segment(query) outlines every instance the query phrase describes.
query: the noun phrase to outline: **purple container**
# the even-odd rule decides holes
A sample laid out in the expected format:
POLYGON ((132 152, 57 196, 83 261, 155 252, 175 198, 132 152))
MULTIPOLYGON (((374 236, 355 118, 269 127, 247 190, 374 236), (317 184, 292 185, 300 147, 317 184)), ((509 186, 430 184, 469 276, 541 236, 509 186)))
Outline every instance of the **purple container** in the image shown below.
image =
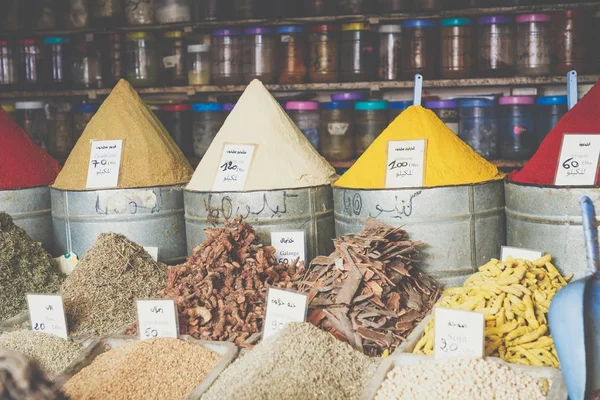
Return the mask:
POLYGON ((542 22, 550 22, 552 17, 548 14, 524 14, 522 15, 518 15, 516 18, 516 22, 519 23, 542 22))
POLYGON ((424 102, 424 107, 429 109, 436 114, 441 121, 451 130, 457 135, 459 131, 459 120, 458 103, 454 100, 431 100, 424 102))
POLYGON ((478 19, 477 48, 478 48, 477 63, 479 74, 492 77, 511 76, 515 74, 516 54, 515 50, 516 42, 516 28, 514 24, 514 18, 505 16, 486 16, 478 19))
POLYGON ((307 111, 318 110, 319 108, 319 103, 314 101, 290 101, 286 103, 286 110, 296 110, 307 111))
POLYGON ((478 19, 478 24, 484 25, 495 24, 504 24, 511 23, 515 20, 511 17, 505 16, 485 16, 478 19))
POLYGON ((331 99, 333 102, 352 101, 358 101, 363 100, 367 98, 367 94, 364 92, 344 92, 342 93, 336 93, 331 95, 331 99))
POLYGON ((243 33, 246 35, 260 35, 273 34, 274 30, 270 28, 264 27, 250 27, 245 29, 243 33))
POLYGON ((286 103, 286 109, 290 117, 304 135, 318 152, 320 149, 320 134, 319 132, 321 123, 320 116, 319 103, 312 101, 290 101, 286 103))
POLYGON ((235 105, 235 103, 224 103, 222 106, 223 111, 226 112, 230 112, 234 109, 235 105))
POLYGON ((499 99, 500 118, 499 124, 500 158, 512 160, 527 160, 534 154, 537 148, 537 137, 535 129, 535 97, 529 96, 506 96, 499 99))
POLYGON ((454 100, 430 100, 432 101, 428 101, 424 102, 425 108, 434 109, 452 108, 457 109, 458 107, 457 102, 454 100))
POLYGON ((499 102, 500 105, 531 105, 535 104, 535 97, 531 96, 507 96, 503 97, 500 97, 499 102))
POLYGON ((235 29, 217 29, 212 32, 212 36, 218 37, 231 36, 238 36, 242 34, 243 33, 239 30, 235 29))

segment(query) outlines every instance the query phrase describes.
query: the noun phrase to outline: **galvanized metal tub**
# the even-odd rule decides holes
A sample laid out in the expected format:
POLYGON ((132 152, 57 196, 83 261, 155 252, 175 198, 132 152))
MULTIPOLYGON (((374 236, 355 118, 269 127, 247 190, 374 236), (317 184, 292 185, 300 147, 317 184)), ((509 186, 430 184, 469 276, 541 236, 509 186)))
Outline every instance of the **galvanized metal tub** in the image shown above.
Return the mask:
POLYGON ((11 190, 4 190, 0 191, 0 211, 8 213, 12 217, 15 224, 24 229, 33 241, 42 243, 42 246, 48 251, 52 251, 53 241, 51 209, 50 190, 48 186, 39 186, 39 187, 11 190))
POLYGON ((242 192, 197 192, 186 190, 184 194, 186 231, 188 251, 191 255, 193 249, 206 239, 204 229, 222 224, 226 220, 241 215, 255 230, 259 235, 259 240, 266 245, 271 245, 270 232, 300 230, 305 232, 307 261, 319 255, 328 255, 333 251, 334 225, 332 190, 330 184, 308 188, 242 192))
POLYGON ((507 240, 509 246, 520 247, 552 254, 554 263, 563 275, 574 273, 576 278, 584 277, 587 264, 580 206, 580 200, 582 196, 589 196, 595 204, 597 210, 600 210, 600 187, 560 187, 528 185, 507 181, 505 190, 506 196, 507 240))
POLYGON ((65 191, 51 188, 52 214, 55 242, 54 250, 58 254, 64 254, 72 250, 80 259, 88 249, 92 247, 100 233, 115 232, 123 235, 142 246, 158 248, 158 260, 167 263, 177 263, 186 257, 186 245, 184 225, 183 192, 180 186, 88 191, 65 191))
POLYGON ((404 226, 411 239, 423 241, 421 269, 446 287, 460 286, 469 275, 491 258, 499 256, 501 245, 505 244, 504 185, 502 179, 478 184, 428 188, 394 189, 350 189, 334 187, 334 203, 336 234, 341 235, 358 232, 363 228, 365 220, 370 217, 380 220, 394 226, 404 226))

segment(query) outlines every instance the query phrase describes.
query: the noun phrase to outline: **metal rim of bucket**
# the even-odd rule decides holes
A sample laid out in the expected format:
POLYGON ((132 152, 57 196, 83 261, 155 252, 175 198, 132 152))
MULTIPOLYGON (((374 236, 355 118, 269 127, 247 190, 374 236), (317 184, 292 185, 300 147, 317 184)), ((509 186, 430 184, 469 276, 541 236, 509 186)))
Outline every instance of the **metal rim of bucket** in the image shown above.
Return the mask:
POLYGON ((448 185, 428 186, 411 187, 397 188, 353 188, 340 186, 332 184, 333 189, 357 190, 358 191, 382 191, 405 190, 420 190, 439 189, 448 188, 467 187, 471 187, 480 186, 491 183, 501 181, 506 181, 506 176, 501 178, 488 180, 480 182, 467 184, 448 185))
POLYGON ((4 189, 0 189, 0 192, 5 192, 18 191, 43 188, 49 188, 52 186, 48 185, 39 185, 35 186, 25 187, 20 188, 4 189))
POLYGON ((57 188, 52 185, 48 185, 50 189, 62 192, 91 192, 106 191, 129 190, 139 190, 143 189, 164 188, 171 188, 174 190, 184 190, 186 183, 173 183, 175 184, 161 185, 148 186, 138 187, 130 187, 108 188, 82 189, 65 189, 57 188))
POLYGON ((265 189, 242 191, 201 191, 188 189, 187 187, 183 189, 185 193, 186 192, 197 194, 244 194, 262 192, 292 191, 297 191, 311 189, 316 189, 327 186, 335 187, 330 183, 326 184, 318 185, 313 185, 304 187, 286 188, 269 189, 265 189))
POLYGON ((600 185, 598 185, 580 186, 582 185, 568 186, 546 185, 530 183, 517 182, 511 180, 507 177, 505 180, 505 184, 511 184, 516 186, 529 187, 534 187, 546 189, 596 189, 600 188, 600 185))

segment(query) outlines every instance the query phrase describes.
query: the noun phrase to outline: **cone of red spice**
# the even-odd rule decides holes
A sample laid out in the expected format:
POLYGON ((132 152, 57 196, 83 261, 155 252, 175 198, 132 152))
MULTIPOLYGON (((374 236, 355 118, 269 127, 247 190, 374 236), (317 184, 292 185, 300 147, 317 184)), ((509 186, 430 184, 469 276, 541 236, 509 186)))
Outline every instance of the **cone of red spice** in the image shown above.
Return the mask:
POLYGON ((7 190, 29 188, 39 186, 44 186, 53 183, 60 169, 60 165, 42 149, 35 144, 29 137, 13 120, 7 113, 0 109, 0 190, 7 190))
MULTIPOLYGON (((511 181, 528 184, 547 185, 554 185, 555 176, 560 156, 562 141, 564 134, 600 134, 600 85, 597 81, 590 91, 569 111, 562 118, 541 144, 538 150, 527 164, 519 171, 511 173, 508 178, 511 181)), ((600 176, 596 180, 596 185, 600 185, 600 176)))

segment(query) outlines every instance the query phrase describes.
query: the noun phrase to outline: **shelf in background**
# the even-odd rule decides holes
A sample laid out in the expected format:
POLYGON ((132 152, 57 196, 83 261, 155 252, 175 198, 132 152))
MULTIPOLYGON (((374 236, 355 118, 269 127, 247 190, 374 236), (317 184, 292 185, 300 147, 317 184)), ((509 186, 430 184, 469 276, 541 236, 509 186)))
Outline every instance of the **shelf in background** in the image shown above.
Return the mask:
MULTIPOLYGON (((458 88, 481 87, 525 86, 566 85, 566 76, 551 76, 549 77, 521 77, 499 78, 477 78, 449 80, 424 80, 423 87, 428 88, 458 88)), ((269 90, 273 92, 333 91, 354 90, 364 90, 375 91, 413 88, 415 82, 411 81, 387 81, 344 83, 317 83, 295 84, 270 84, 266 85, 269 90)), ((138 93, 145 95, 168 94, 182 94, 192 96, 198 94, 235 93, 241 93, 247 85, 221 86, 208 85, 210 86, 182 86, 137 88, 138 93)), ((20 91, 0 92, 0 99, 14 99, 60 97, 87 97, 91 99, 108 95, 112 89, 83 89, 81 90, 27 91, 20 91)), ((598 79, 599 75, 583 75, 578 77, 578 84, 593 84, 598 79)))
MULTIPOLYGON (((495 160, 490 162, 497 167, 503 169, 516 169, 521 168, 525 165, 527 161, 521 161, 499 160, 495 160)), ((349 168, 354 164, 356 160, 349 161, 329 161, 332 166, 337 169, 345 169, 349 168)))
MULTIPOLYGON (((48 36, 84 33, 100 33, 120 31, 130 31, 198 28, 199 29, 209 29, 226 26, 245 26, 254 25, 271 26, 295 24, 311 24, 333 22, 368 22, 375 25, 381 22, 400 21, 413 18, 441 18, 455 16, 471 16, 505 14, 551 12, 572 8, 595 8, 600 7, 600 1, 586 1, 582 2, 547 5, 513 6, 445 10, 433 13, 416 12, 406 13, 343 15, 316 17, 308 17, 269 19, 238 20, 230 21, 186 22, 182 23, 129 26, 110 28, 95 28, 71 30, 59 30, 37 31, 33 34, 40 36, 48 36)), ((0 32, 3 35, 17 36, 24 33, 30 35, 32 32, 15 31, 13 32, 0 32)))

